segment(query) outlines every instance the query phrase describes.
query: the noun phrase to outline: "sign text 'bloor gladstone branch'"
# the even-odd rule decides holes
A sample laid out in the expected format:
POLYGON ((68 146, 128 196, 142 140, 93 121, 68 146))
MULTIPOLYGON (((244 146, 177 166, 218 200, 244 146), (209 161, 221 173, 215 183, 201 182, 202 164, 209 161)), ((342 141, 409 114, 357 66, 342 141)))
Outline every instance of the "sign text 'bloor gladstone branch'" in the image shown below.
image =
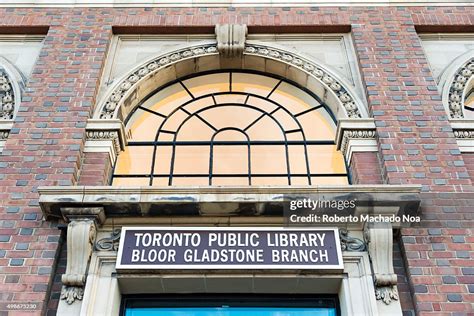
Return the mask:
POLYGON ((307 229, 269 228, 222 228, 200 227, 196 228, 182 227, 123 227, 118 256, 117 269, 268 269, 343 269, 341 250, 337 228, 307 229))

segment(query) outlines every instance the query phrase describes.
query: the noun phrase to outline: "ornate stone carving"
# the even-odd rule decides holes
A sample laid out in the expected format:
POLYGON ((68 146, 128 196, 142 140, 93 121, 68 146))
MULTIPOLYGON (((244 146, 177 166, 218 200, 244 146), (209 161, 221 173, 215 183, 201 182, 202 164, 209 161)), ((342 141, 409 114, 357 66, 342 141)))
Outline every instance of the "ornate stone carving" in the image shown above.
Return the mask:
POLYGON ((106 237, 99 240, 95 243, 95 249, 101 251, 101 250, 110 251, 115 251, 118 249, 120 237, 121 237, 121 230, 122 229, 119 228, 115 229, 111 232, 110 237, 106 237))
POLYGON ((456 138, 463 139, 470 139, 474 138, 474 130, 454 130, 454 134, 456 138))
POLYGON ((360 118, 361 115, 353 97, 333 76, 312 62, 289 52, 252 44, 253 45, 246 45, 244 53, 251 55, 256 55, 279 60, 285 63, 290 64, 306 72, 310 75, 316 78, 325 86, 327 90, 334 92, 343 106, 349 118, 360 118))
POLYGON ((371 223, 365 225, 364 236, 365 240, 368 245, 368 250, 373 272, 376 299, 381 300, 388 305, 394 300, 398 300, 397 281, 397 276, 394 272, 393 265, 392 248, 393 244, 392 225, 391 223, 371 223))
POLYGON ((448 96, 448 104, 451 118, 462 118, 464 117, 462 109, 464 105, 463 95, 466 85, 474 74, 474 58, 472 58, 459 69, 454 76, 454 78, 451 83, 448 96))
POLYGON ((161 69, 169 66, 169 65, 185 59, 194 58, 211 54, 217 54, 217 48, 215 44, 210 44, 206 45, 201 45, 173 52, 169 54, 162 55, 149 62, 142 67, 138 69, 118 84, 118 85, 101 107, 100 119, 113 119, 115 111, 129 90, 137 84, 141 80, 152 75, 161 69))
POLYGON ((0 130, 0 141, 5 140, 8 138, 9 134, 9 130, 0 130))
POLYGON ((217 42, 217 48, 220 54, 226 57, 236 57, 242 55, 245 47, 245 43, 247 32, 247 25, 231 24, 218 25, 215 26, 215 31, 217 42))
POLYGON ((4 68, 0 67, 0 119, 7 120, 13 119, 13 117, 15 106, 15 97, 12 82, 4 68))
POLYGON ((339 233, 342 251, 351 251, 362 252, 367 250, 366 244, 361 239, 349 236, 349 232, 347 229, 341 228, 340 230, 339 228, 339 233))
POLYGON ((88 267, 96 236, 96 225, 102 223, 105 218, 103 208, 65 208, 61 209, 62 214, 69 223, 67 230, 67 246, 68 250, 67 257, 66 273, 62 275, 62 281, 63 285, 60 298, 64 300, 69 304, 73 304, 77 300, 82 300, 83 294, 83 290, 86 280, 88 267))
POLYGON ((355 129, 351 130, 344 130, 343 134, 340 149, 344 156, 345 155, 348 148, 349 141, 352 139, 376 139, 376 133, 375 129, 355 129))
POLYGON ((113 142, 114 148, 117 153, 121 151, 121 146, 119 136, 119 131, 115 130, 87 130, 86 133, 86 140, 100 141, 101 140, 110 140, 113 142))

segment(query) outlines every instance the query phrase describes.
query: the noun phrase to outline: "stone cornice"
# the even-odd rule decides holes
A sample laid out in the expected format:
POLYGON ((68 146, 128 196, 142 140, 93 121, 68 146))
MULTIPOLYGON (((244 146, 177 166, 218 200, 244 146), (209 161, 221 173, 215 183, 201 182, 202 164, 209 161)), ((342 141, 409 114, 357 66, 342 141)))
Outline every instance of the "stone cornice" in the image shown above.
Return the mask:
POLYGON ((460 0, 445 1, 437 0, 418 0, 414 1, 402 0, 381 0, 377 1, 357 0, 338 0, 334 1, 322 0, 301 0, 292 2, 288 0, 263 0, 250 3, 245 0, 227 0, 221 1, 199 0, 166 0, 162 1, 146 0, 137 1, 121 0, 63 0, 59 1, 47 0, 3 0, 0 7, 130 7, 134 8, 139 7, 238 7, 294 7, 323 6, 424 6, 461 6, 472 5, 470 1, 460 0))
POLYGON ((124 187, 98 186, 42 187, 38 189, 40 196, 39 202, 45 219, 62 218, 61 208, 70 207, 103 207, 107 217, 176 216, 275 216, 283 216, 283 207, 290 197, 323 194, 343 198, 350 196, 356 196, 361 205, 357 212, 364 213, 382 212, 383 214, 416 215, 420 201, 420 186, 364 185, 350 185, 346 186, 274 186, 250 187, 246 186, 232 187, 124 187))

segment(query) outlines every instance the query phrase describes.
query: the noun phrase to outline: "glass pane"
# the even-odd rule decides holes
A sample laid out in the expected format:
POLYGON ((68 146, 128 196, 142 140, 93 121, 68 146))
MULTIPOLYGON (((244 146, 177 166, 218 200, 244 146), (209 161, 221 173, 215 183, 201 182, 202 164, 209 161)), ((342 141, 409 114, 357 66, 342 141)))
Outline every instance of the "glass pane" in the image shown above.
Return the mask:
POLYGON ((204 118, 200 118, 196 116, 193 116, 183 125, 179 132, 177 137, 177 141, 210 141, 215 132, 210 126, 205 123, 204 118))
POLYGON ((276 316, 336 316, 336 312, 334 308, 307 308, 275 307, 190 307, 186 308, 180 307, 172 307, 168 308, 128 308, 125 315, 128 316, 205 316, 276 316))
POLYGON ((309 185, 309 180, 307 176, 303 177, 291 177, 291 185, 309 185))
POLYGON ((283 126, 283 127, 285 131, 299 129, 298 123, 289 113, 282 109, 271 115, 283 126))
POLYGON ((316 110, 306 113, 297 117, 298 120, 302 126, 307 140, 335 140, 335 132, 336 128, 334 123, 329 115, 325 109, 321 108, 316 110))
POLYGON ((210 146, 176 146, 175 152, 174 169, 174 174, 209 174, 209 168, 210 146))
POLYGON ((200 113, 201 117, 211 123, 215 128, 220 129, 228 127, 233 127, 243 129, 245 128, 257 118, 262 114, 260 112, 250 108, 242 106, 222 106, 210 109, 209 109, 200 113))
POLYGON ((129 137, 129 141, 154 141, 158 129, 164 120, 164 118, 148 112, 144 111, 138 108, 127 123, 127 134, 129 137))
POLYGON ((217 104, 233 103, 234 104, 244 104, 245 101, 247 97, 247 95, 235 94, 225 94, 223 95, 216 95, 215 98, 217 104))
POLYGON ((312 185, 348 185, 348 178, 346 177, 311 177, 312 185))
POLYGON ((155 94, 143 104, 143 107, 148 108, 154 111, 162 114, 167 116, 174 110, 178 107, 191 99, 189 95, 180 84, 177 83, 172 85, 161 90, 155 94))
POLYGON ((336 145, 307 145, 311 174, 316 174, 346 173, 344 159, 341 152, 336 150, 336 145))
POLYGON ((172 184, 174 186, 207 186, 209 185, 209 181, 208 177, 173 177, 172 184))
POLYGON ((127 146, 124 152, 121 152, 118 157, 115 169, 115 174, 150 174, 153 154, 153 146, 127 146))
POLYGON ((236 91, 249 93, 256 94, 261 96, 266 97, 274 87, 279 81, 279 80, 269 77, 254 74, 238 73, 232 73, 232 91, 236 91))
POLYGON ((149 186, 150 180, 149 178, 140 178, 132 177, 129 177, 125 178, 113 178, 112 186, 149 186))
POLYGON ((289 152, 290 170, 292 174, 307 174, 307 170, 305 154, 303 145, 290 145, 288 148, 289 152))
POLYGON ((157 146, 156 150, 155 159, 154 173, 157 174, 169 174, 170 170, 172 153, 172 146, 157 146))
POLYGON ((278 108, 278 105, 275 104, 270 102, 270 101, 260 98, 254 97, 255 96, 250 96, 246 104, 256 107, 267 113, 271 113, 272 112, 277 108, 278 108))
POLYGON ((152 185, 155 186, 168 186, 169 181, 169 177, 155 177, 154 176, 152 185))
POLYGON ((251 168, 252 174, 287 174, 286 153, 285 146, 279 145, 260 145, 256 146, 251 146, 251 168))
POLYGON ((194 113, 202 109, 215 104, 213 99, 211 98, 213 97, 205 97, 203 98, 194 100, 186 105, 184 108, 187 111, 191 113, 194 113))
POLYGON ((307 93, 297 87, 290 84, 286 82, 282 82, 275 91, 271 94, 270 99, 274 100, 287 109, 292 113, 296 114, 311 108, 312 107, 320 105, 318 101, 313 98, 307 93))
MULTIPOLYGON (((167 116, 167 119, 137 108, 127 123, 127 133, 130 140, 141 141, 154 141, 157 133, 157 129, 163 122, 163 127, 158 135, 158 141, 174 142, 177 129, 176 141, 205 142, 209 144, 186 146, 177 144, 173 173, 177 175, 202 175, 202 177, 175 177, 172 185, 208 185, 211 140, 230 142, 247 142, 247 137, 252 141, 280 141, 302 141, 304 138, 298 122, 300 123, 307 141, 318 140, 334 140, 336 127, 330 115, 324 107, 305 113, 304 111, 320 105, 319 101, 298 87, 284 81, 267 97, 281 80, 262 75, 243 73, 232 73, 232 82, 228 72, 193 77, 182 82, 195 97, 204 97, 195 101, 179 82, 162 89, 141 105, 167 116), (235 92, 256 94, 261 97, 235 94, 235 92), (191 114, 210 106, 198 116, 191 114)), ((285 145, 254 145, 250 148, 251 158, 252 185, 287 185, 287 159, 285 145), (267 175, 281 175, 274 178, 267 175), (258 173, 263 177, 255 177, 258 173)), ((248 145, 220 145, 216 144, 213 153, 213 174, 236 174, 248 175, 248 145)), ((346 167, 342 154, 332 145, 308 145, 308 156, 311 174, 346 174, 346 167)), ((118 157, 115 169, 116 174, 128 174, 149 175, 153 158, 153 146, 129 146, 118 157)), ((306 185, 308 180, 306 176, 297 177, 308 173, 303 145, 288 145, 288 156, 293 185, 306 185)), ((172 154, 172 146, 159 144, 155 157, 154 174, 163 176, 155 178, 152 185, 168 185, 172 154)), ((226 177, 214 181, 213 185, 246 185, 248 180, 244 177, 238 178, 226 177)), ((316 178, 314 183, 347 183, 347 177, 329 178, 316 178)), ((132 181, 113 180, 113 185, 139 183, 148 179, 136 179, 132 181)))
POLYGON ((249 128, 246 131, 250 139, 254 141, 270 141, 268 140, 277 141, 284 141, 284 135, 279 125, 270 117, 265 115, 266 116, 260 117, 258 121, 249 128))
POLYGON ((212 180, 212 185, 231 186, 248 186, 249 182, 248 178, 242 177, 213 177, 212 180))
POLYGON ((187 87, 194 97, 198 97, 204 95, 221 92, 225 92, 229 91, 229 73, 216 73, 218 74, 213 74, 201 76, 189 79, 183 81, 183 84, 187 87))
POLYGON ((252 177, 251 182, 252 180, 252 185, 288 185, 288 178, 286 177, 252 177))
POLYGON ((213 174, 248 174, 248 146, 231 146, 223 145, 219 146, 214 145, 213 148, 213 174))
POLYGON ((163 125, 162 129, 167 131, 176 132, 178 129, 189 116, 188 114, 181 110, 178 110, 178 111, 172 114, 166 121, 163 125))

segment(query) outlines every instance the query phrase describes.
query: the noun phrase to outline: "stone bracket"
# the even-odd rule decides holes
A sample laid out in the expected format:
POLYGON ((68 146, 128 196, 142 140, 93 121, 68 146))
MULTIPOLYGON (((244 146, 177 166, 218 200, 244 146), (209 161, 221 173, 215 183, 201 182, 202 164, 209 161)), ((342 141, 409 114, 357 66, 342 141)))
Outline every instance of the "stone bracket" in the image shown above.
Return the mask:
POLYGON ((110 161, 113 163, 120 151, 124 150, 126 143, 125 129, 121 120, 115 119, 102 120, 96 119, 90 119, 87 121, 86 132, 86 140, 84 152, 105 152, 109 154, 110 161))
POLYGON ((66 272, 62 276, 62 281, 63 285, 60 298, 64 300, 69 304, 73 304, 77 300, 82 300, 89 263, 92 253, 97 231, 97 225, 101 225, 105 220, 105 214, 102 207, 66 207, 61 209, 62 216, 68 222, 67 235, 67 259, 66 272))
POLYGON ((221 25, 217 24, 215 28, 215 32, 217 41, 217 51, 225 57, 238 57, 242 55, 245 47, 245 43, 247 34, 247 26, 238 24, 225 24, 221 25))
POLYGON ((393 233, 392 224, 388 222, 386 223, 366 223, 364 230, 364 238, 368 246, 368 250, 372 268, 376 299, 381 300, 388 305, 394 300, 398 300, 397 281, 397 275, 394 273, 392 249, 393 245, 393 233))
POLYGON ((342 152, 348 164, 350 163, 352 157, 352 153, 357 152, 376 152, 378 151, 377 147, 376 132, 375 124, 373 119, 339 119, 336 134, 336 148, 342 152))

